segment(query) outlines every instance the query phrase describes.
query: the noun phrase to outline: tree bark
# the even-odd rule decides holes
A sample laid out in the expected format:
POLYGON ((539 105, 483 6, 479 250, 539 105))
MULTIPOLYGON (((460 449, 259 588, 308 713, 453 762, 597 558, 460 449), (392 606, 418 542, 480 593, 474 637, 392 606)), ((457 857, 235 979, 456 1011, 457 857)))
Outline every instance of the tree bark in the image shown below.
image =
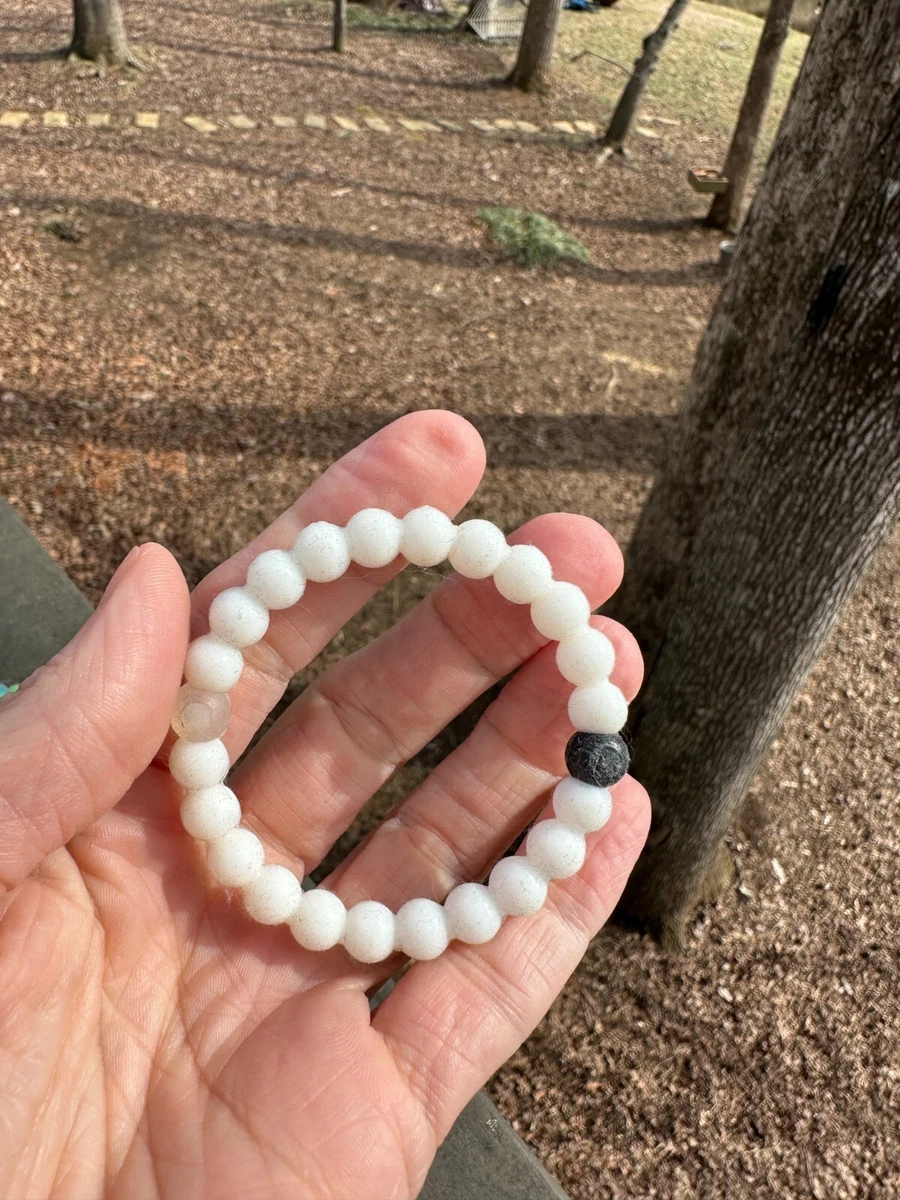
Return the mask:
POLYGON ((731 143, 725 161, 723 173, 728 180, 728 189, 714 198, 706 221, 711 227, 734 232, 739 227, 744 198, 758 138, 768 105, 783 46, 789 32, 794 0, 771 0, 752 67, 731 143))
POLYGON ((109 66, 124 66, 133 59, 126 33, 119 0, 74 0, 74 27, 69 53, 83 59, 109 66))
POLYGON ((643 40, 641 55, 635 61, 634 70, 620 97, 605 134, 600 140, 604 147, 620 152, 635 116, 640 99, 667 41, 677 28, 681 16, 690 0, 674 0, 657 28, 643 40))
POLYGON ((334 0, 333 15, 333 34, 332 49, 336 52, 341 53, 345 50, 347 15, 347 0, 334 0))
POLYGON ((549 89, 562 0, 529 0, 516 62, 507 79, 509 85, 527 92, 545 92, 549 89))
POLYGON ((626 891, 623 908, 671 944, 680 942, 683 927, 723 852, 722 840, 763 757, 873 553, 900 510, 900 74, 900 7, 895 0, 831 0, 823 13, 699 354, 670 454, 637 525, 623 589, 610 611, 635 630, 648 666, 647 683, 633 711, 634 770, 654 799, 654 821, 648 844, 626 891))

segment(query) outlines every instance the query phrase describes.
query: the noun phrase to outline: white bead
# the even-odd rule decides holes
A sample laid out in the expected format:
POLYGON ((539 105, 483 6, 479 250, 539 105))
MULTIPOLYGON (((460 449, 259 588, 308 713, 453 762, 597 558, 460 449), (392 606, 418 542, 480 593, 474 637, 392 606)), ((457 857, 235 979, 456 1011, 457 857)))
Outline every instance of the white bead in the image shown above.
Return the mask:
POLYGON ((483 520, 468 520, 458 527, 456 542, 448 556, 452 567, 466 578, 481 579, 493 574, 508 555, 510 550, 502 531, 490 522, 483 520))
POLYGON ((248 829, 236 828, 209 844, 207 859, 208 868, 212 877, 225 887, 244 887, 260 876, 264 863, 264 848, 259 838, 248 829))
POLYGON ((337 895, 323 888, 317 888, 303 893, 296 912, 290 922, 291 932, 299 944, 308 950, 322 951, 332 948, 340 942, 344 934, 347 914, 344 904, 337 895))
POLYGON ((457 528, 444 513, 430 506, 423 506, 408 513, 402 520, 400 551, 409 562, 420 567, 432 567, 447 559, 456 541, 457 528))
POLYGON ((506 599, 517 604, 531 604, 547 592, 553 581, 552 569, 549 560, 537 547, 530 545, 516 545, 511 547, 508 556, 494 571, 494 581, 500 594, 506 599))
POLYGON ((334 581, 342 576, 350 566, 350 557, 345 534, 341 528, 329 522, 319 521, 306 527, 297 538, 291 552, 300 568, 310 581, 322 583, 334 581))
POLYGON ((590 615, 590 605, 584 593, 577 585, 565 582, 555 582, 546 594, 533 603, 531 607, 532 622, 542 635, 552 640, 560 640, 571 637, 587 625, 590 615))
POLYGON ((247 588, 258 601, 269 610, 280 610, 290 608, 300 600, 305 590, 306 580, 301 570, 288 552, 276 549, 263 552, 254 559, 247 572, 247 588))
POLYGON ((605 825, 610 817, 612 809, 612 797, 609 789, 592 785, 571 777, 565 777, 557 785, 553 794, 553 808, 557 817, 568 825, 585 833, 597 831, 605 825))
POLYGON ((363 963, 378 963, 392 954, 395 942, 395 918, 390 909, 377 901, 363 901, 349 908, 343 938, 343 944, 352 957, 363 963))
POLYGON ((572 637, 561 641, 557 649, 556 660, 559 671, 566 680, 578 686, 589 686, 609 677, 615 662, 614 646, 601 631, 587 625, 572 637))
POLYGON ((199 689, 186 684, 179 691, 171 725, 177 736, 190 741, 208 741, 220 737, 227 729, 231 713, 231 704, 227 694, 199 689))
POLYGON ((445 913, 450 937, 469 944, 483 944, 491 940, 499 930, 503 919, 503 913, 489 888, 482 884, 472 882, 459 885, 450 892, 444 903, 445 913))
POLYGON ((627 702, 620 689, 607 680, 586 688, 577 688, 569 697, 568 710, 570 720, 578 731, 601 734, 613 734, 619 732, 627 722, 628 712, 627 702))
POLYGON ((527 915, 535 912, 545 903, 547 892, 547 880, 523 856, 510 856, 500 860, 494 867, 489 878, 489 887, 501 910, 510 915, 527 915))
POLYGON ((192 790, 212 787, 222 782, 227 775, 230 765, 228 752, 222 741, 217 739, 205 742, 194 742, 178 739, 170 750, 168 765, 171 776, 187 790, 192 790))
POLYGON ((256 644, 265 636, 269 623, 268 611, 247 587, 236 587, 227 589, 215 597, 210 606, 209 615, 210 631, 224 641, 240 648, 256 644))
POLYGON ((216 840, 238 825, 241 818, 241 808, 237 797, 232 790, 223 784, 217 784, 211 787, 190 791, 185 795, 181 805, 181 820, 186 831, 195 838, 207 841, 216 840))
POLYGON ((525 844, 527 861, 547 879, 565 879, 575 874, 583 865, 586 853, 586 843, 583 833, 566 825, 559 819, 550 819, 539 822, 529 832, 525 844))
POLYGON ((244 665, 244 660, 240 650, 209 633, 196 639, 188 646, 185 668, 185 678, 190 685, 199 689, 218 693, 230 691, 239 681, 244 665))
POLYGON ((399 554, 402 529, 402 522, 389 512, 375 508, 360 510, 349 521, 345 530, 350 558, 363 567, 372 569, 384 567, 393 561, 399 554))
POLYGON ((402 952, 412 959, 423 961, 435 959, 447 948, 449 936, 444 910, 441 905, 430 899, 419 898, 410 900, 401 906, 395 918, 395 943, 402 952))
POLYGON ((302 887, 294 873, 284 866, 275 864, 263 866, 259 876, 244 887, 243 898, 245 909, 252 918, 262 924, 275 925, 290 920, 296 912, 302 896, 302 887))

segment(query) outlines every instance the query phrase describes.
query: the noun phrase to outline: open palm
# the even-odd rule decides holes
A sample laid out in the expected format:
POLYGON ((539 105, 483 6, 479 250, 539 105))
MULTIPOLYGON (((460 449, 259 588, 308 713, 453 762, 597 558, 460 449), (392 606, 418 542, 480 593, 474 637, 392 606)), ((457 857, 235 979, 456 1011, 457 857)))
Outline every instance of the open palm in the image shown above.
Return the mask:
MULTIPOLYGON (((244 915, 238 897, 208 882, 201 847, 181 830, 178 793, 158 755, 178 689, 190 626, 201 632, 212 596, 243 579, 249 560, 266 547, 291 545, 300 526, 318 518, 342 522, 367 504, 403 512, 425 503, 455 514, 475 489, 484 466, 480 438, 463 419, 433 411, 405 416, 339 461, 252 545, 211 574, 190 600, 178 566, 162 547, 144 546, 126 559, 95 615, 73 642, 0 708, 0 1193, 12 1197, 194 1197, 378 1200, 416 1196, 440 1142, 467 1101, 540 1020, 613 906, 645 837, 649 809, 642 789, 628 777, 615 787, 614 818, 589 840, 589 856, 579 876, 551 885, 547 905, 534 917, 510 919, 485 947, 453 943, 440 959, 415 965, 373 1015, 366 992, 398 969, 399 960, 363 967, 339 949, 320 955, 301 950, 285 927, 263 928, 244 915)), ((565 709, 568 690, 526 611, 502 600, 491 583, 451 577, 378 641, 327 671, 263 738, 232 776, 246 821, 265 841, 268 859, 310 871, 385 779, 489 685, 525 663, 470 736, 327 882, 348 903, 372 897, 394 908, 416 895, 441 898, 459 881, 481 877, 546 803, 571 732, 565 709)), ((403 564, 378 571, 353 570, 334 585, 311 585, 297 608, 274 615, 266 640, 248 653, 226 741, 234 761, 295 671, 310 661, 359 607, 403 564)), ((514 538, 541 546, 559 577, 577 582, 598 605, 618 586, 622 558, 608 534, 587 518, 557 514, 532 521, 514 538)), ((615 681, 631 697, 642 667, 635 643, 621 627, 595 617, 617 647, 615 681)))

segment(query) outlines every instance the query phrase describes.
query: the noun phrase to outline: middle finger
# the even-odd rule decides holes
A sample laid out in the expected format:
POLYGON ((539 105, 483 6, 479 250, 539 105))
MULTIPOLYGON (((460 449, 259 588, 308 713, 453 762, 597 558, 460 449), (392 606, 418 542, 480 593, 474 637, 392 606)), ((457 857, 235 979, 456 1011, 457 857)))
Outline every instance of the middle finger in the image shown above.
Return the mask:
MULTIPOLYGON (((445 582, 403 620, 363 650, 331 668, 298 699, 255 748, 235 774, 232 785, 242 801, 246 824, 289 856, 301 856, 308 871, 318 863, 372 795, 400 765, 422 748, 456 715, 494 683, 534 654, 547 641, 534 628, 527 605, 515 605, 502 598, 491 580, 475 581, 455 576, 445 582)), ((611 536, 595 522, 579 515, 553 514, 533 520, 509 540, 537 545, 551 560, 555 577, 581 585, 594 607, 605 601, 620 583, 622 554, 611 536)))

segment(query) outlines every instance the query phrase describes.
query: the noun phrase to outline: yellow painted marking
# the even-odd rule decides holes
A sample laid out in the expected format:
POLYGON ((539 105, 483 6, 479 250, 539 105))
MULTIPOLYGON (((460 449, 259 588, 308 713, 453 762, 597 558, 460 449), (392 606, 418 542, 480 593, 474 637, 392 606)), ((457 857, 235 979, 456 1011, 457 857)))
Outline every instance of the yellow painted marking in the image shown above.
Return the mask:
POLYGON ((195 115, 183 117, 183 122, 198 133, 211 133, 217 131, 217 125, 204 117, 195 115))

